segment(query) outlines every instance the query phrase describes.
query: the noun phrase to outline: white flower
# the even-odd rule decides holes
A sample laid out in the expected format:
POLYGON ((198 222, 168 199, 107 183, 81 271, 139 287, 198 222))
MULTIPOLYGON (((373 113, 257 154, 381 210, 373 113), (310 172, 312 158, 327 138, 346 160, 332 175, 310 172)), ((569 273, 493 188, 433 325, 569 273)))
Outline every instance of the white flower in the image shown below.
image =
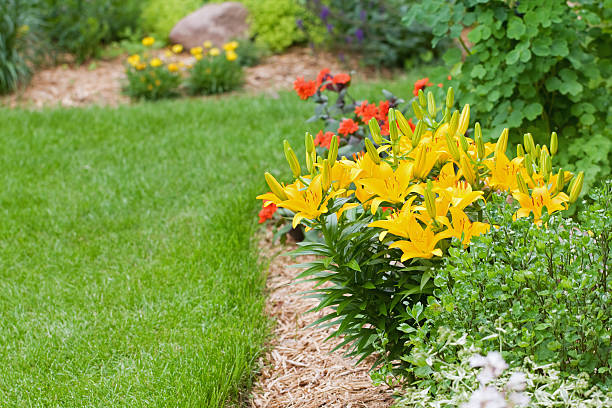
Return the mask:
POLYGON ((526 407, 528 404, 530 400, 529 396, 524 393, 520 392, 514 392, 509 395, 509 400, 512 404, 512 406, 521 407, 526 407))
POLYGON ((481 387, 473 393, 469 401, 461 406, 463 408, 507 408, 507 405, 504 396, 493 387, 481 387))
POLYGON ((524 391, 526 387, 526 376, 524 373, 518 372, 514 372, 510 377, 506 385, 506 388, 510 391, 524 391))
POLYGON ((479 355, 475 355, 471 357, 469 362, 472 367, 483 367, 483 368, 477 377, 481 384, 485 385, 494 379, 499 377, 508 366, 499 352, 494 351, 489 353, 486 357, 479 355))

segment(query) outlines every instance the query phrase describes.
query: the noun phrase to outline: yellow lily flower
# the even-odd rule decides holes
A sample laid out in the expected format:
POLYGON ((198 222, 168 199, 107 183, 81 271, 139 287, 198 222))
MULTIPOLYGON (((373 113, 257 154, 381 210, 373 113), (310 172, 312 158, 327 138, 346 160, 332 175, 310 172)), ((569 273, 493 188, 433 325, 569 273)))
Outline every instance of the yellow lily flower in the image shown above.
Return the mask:
POLYGON ((541 225, 542 208, 546 207, 549 214, 551 214, 557 211, 567 209, 569 198, 565 193, 561 192, 551 198, 550 191, 545 187, 537 187, 532 190, 531 196, 520 192, 516 192, 512 195, 520 203, 521 207, 515 214, 514 219, 519 218, 528 217, 533 211, 534 217, 534 221, 537 225, 541 225))
POLYGON ((436 247, 437 243, 443 239, 453 237, 453 231, 448 229, 436 234, 433 231, 431 225, 423 229, 415 217, 408 221, 408 222, 408 235, 410 240, 401 240, 393 243, 388 247, 393 248, 399 248, 403 253, 401 259, 401 263, 408 259, 417 258, 429 259, 435 256, 443 256, 442 250, 436 247))
POLYGON ((510 161, 505 154, 500 153, 492 160, 487 160, 485 164, 491 172, 491 176, 486 181, 489 186, 495 189, 514 192, 518 190, 518 185, 516 175, 519 172, 524 168, 523 163, 523 157, 518 157, 510 161))
POLYGON ((380 163, 380 174, 376 177, 362 179, 357 182, 375 197, 372 201, 371 206, 372 213, 375 213, 380 204, 384 202, 393 203, 403 203, 406 196, 411 193, 417 191, 414 185, 410 186, 411 179, 410 175, 412 165, 406 161, 402 161, 394 172, 390 165, 385 162, 380 163))
POLYGON ((483 191, 473 191, 471 186, 466 180, 458 180, 453 187, 441 188, 434 182, 434 187, 433 191, 438 193, 443 196, 446 196, 450 201, 453 207, 463 209, 478 199, 483 197, 483 191))
POLYGON ((327 203, 332 196, 328 196, 324 201, 321 183, 321 176, 319 175, 312 180, 307 188, 293 189, 284 189, 289 199, 276 204, 280 207, 286 208, 296 213, 292 224, 294 229, 303 218, 312 220, 316 219, 322 214, 327 213, 327 203))
POLYGON ((480 235, 487 232, 490 228, 490 225, 482 222, 471 222, 463 210, 455 207, 450 209, 452 220, 452 229, 454 233, 454 237, 461 239, 463 235, 462 243, 465 247, 471 242, 472 237, 480 235))
POLYGON ((384 220, 378 220, 368 224, 368 227, 377 227, 387 230, 380 233, 379 238, 382 241, 388 232, 399 237, 409 238, 408 231, 409 227, 409 223, 415 216, 412 205, 412 201, 417 197, 413 196, 406 202, 400 211, 391 214, 384 220))
POLYGON ((410 155, 414 158, 414 163, 412 167, 411 178, 424 179, 430 172, 433 167, 436 163, 438 159, 438 155, 435 150, 426 144, 423 144, 413 151, 415 153, 410 155))

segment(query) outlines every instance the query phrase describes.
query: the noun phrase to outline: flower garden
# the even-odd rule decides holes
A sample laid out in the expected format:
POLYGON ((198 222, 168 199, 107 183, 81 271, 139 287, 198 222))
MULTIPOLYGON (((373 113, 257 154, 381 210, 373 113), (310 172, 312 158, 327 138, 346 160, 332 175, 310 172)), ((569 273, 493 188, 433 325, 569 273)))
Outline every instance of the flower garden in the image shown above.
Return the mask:
POLYGON ((352 406, 433 408, 612 407, 612 109, 611 104, 612 4, 608 1, 407 1, 265 0, 228 3, 94 0, 90 1, 8 0, 0 9, 0 93, 8 95, 0 111, 3 138, 0 246, 0 306, 1 400, 5 406, 288 407, 352 406), (50 65, 95 67, 103 63, 114 64, 113 85, 124 101, 116 106, 47 107, 35 109, 14 96, 38 86, 37 77, 50 65), (219 13, 244 9, 248 30, 216 37, 222 25, 195 40, 173 41, 183 17, 206 10, 219 13), (245 93, 245 86, 266 71, 256 69, 296 49, 313 54, 316 67, 270 80, 291 85, 245 93))

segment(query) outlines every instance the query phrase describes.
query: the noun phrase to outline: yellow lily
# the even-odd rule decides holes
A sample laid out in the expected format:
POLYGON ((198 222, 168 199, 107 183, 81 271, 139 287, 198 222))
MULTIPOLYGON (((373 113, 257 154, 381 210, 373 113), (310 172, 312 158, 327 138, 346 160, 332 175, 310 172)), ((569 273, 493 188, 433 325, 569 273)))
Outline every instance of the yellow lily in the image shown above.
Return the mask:
POLYGON ((546 207, 549 214, 553 213, 560 210, 567 209, 569 198, 565 193, 561 192, 551 198, 550 191, 545 187, 537 187, 532 190, 531 196, 520 192, 516 192, 512 195, 520 203, 521 207, 515 214, 514 219, 519 218, 528 217, 533 211, 534 217, 534 222, 540 226, 542 222, 541 219, 543 207, 546 207))
POLYGON ((401 259, 401 263, 408 259, 417 258, 429 259, 435 256, 442 256, 443 254, 440 248, 436 248, 437 243, 441 240, 453 236, 453 231, 448 229, 438 233, 434 233, 431 226, 423 229, 415 217, 407 222, 407 228, 409 240, 402 240, 391 243, 390 248, 399 248, 403 253, 401 259))
POLYGON ((385 162, 380 163, 380 174, 375 177, 358 180, 359 185, 360 184, 375 197, 372 201, 371 206, 372 213, 375 213, 380 204, 384 202, 393 203, 403 203, 406 196, 412 192, 418 191, 415 186, 409 186, 412 179, 410 176, 412 165, 406 161, 402 161, 395 171, 385 162))
POLYGON ((280 207, 287 208, 295 213, 292 224, 294 228, 299 224, 302 219, 308 219, 312 220, 316 219, 322 214, 327 213, 327 203, 331 197, 330 195, 323 201, 323 193, 321 185, 321 176, 319 175, 312 180, 307 188, 285 189, 288 199, 277 204, 280 207))
POLYGON ((518 157, 510 161, 505 154, 500 153, 492 160, 487 160, 485 164, 491 172, 491 176, 487 179, 487 183, 491 188, 508 191, 509 190, 513 192, 518 190, 516 175, 523 167, 523 157, 518 157))
POLYGON ((453 207, 456 207, 463 210, 466 207, 478 199, 483 197, 483 191, 473 191, 471 186, 466 180, 458 180, 453 187, 442 188, 438 187, 435 182, 433 191, 447 197, 450 201, 453 207))
POLYGON ((490 225, 482 222, 471 222, 463 210, 454 207, 450 209, 452 220, 452 229, 454 233, 454 237, 461 239, 463 237, 462 242, 464 246, 468 245, 473 237, 485 233, 490 229, 490 225))
POLYGON ((415 213, 413 212, 412 203, 416 197, 414 196, 407 201, 399 212, 392 213, 386 220, 378 220, 368 224, 368 227, 377 227, 387 230, 380 233, 379 238, 382 241, 388 232, 399 237, 408 238, 409 222, 415 217, 415 213))

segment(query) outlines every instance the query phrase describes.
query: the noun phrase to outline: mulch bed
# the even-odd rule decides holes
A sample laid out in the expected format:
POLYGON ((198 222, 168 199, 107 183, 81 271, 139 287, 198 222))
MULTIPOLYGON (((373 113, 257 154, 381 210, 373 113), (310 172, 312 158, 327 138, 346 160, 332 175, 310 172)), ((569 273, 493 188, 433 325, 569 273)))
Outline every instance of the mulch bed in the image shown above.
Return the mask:
POLYGON ((393 404, 392 392, 387 386, 374 386, 369 376, 370 360, 357 364, 356 360, 342 357, 347 348, 331 351, 342 340, 335 338, 324 342, 331 332, 329 328, 306 327, 324 314, 322 313, 305 313, 317 304, 316 300, 303 297, 301 293, 312 288, 313 283, 304 282, 296 283, 293 280, 300 270, 288 266, 297 262, 306 262, 309 257, 299 257, 297 261, 285 256, 272 256, 280 252, 286 252, 295 248, 295 243, 283 247, 272 242, 272 234, 268 231, 260 242, 261 253, 263 257, 272 257, 267 280, 268 295, 267 312, 276 322, 272 339, 269 345, 269 350, 260 361, 262 368, 253 390, 251 406, 256 408, 297 407, 387 407, 393 404))

